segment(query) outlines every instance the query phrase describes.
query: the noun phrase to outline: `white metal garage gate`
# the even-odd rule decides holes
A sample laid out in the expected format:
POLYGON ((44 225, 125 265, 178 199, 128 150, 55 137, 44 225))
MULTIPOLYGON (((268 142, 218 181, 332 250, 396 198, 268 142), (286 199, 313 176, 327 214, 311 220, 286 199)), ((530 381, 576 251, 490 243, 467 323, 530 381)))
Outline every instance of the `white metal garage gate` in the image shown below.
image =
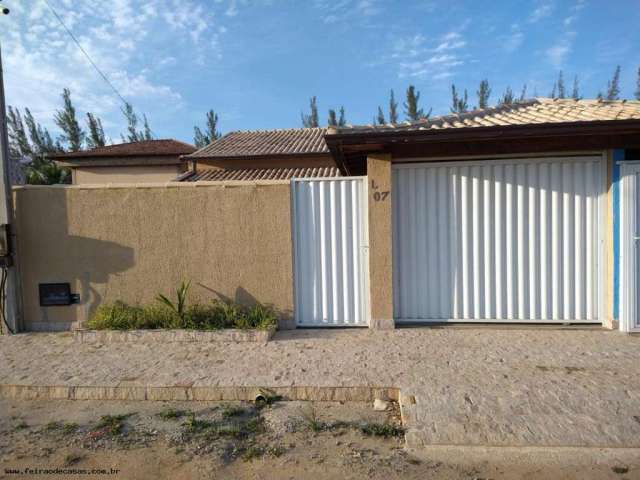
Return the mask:
POLYGON ((605 162, 601 156, 575 157, 393 165, 394 271, 394 315, 399 322, 457 321, 506 322, 599 322, 599 293, 603 290, 599 273, 601 245, 600 234, 604 210, 598 200, 605 176, 605 162))
POLYGON ((366 182, 364 177, 346 177, 329 179, 292 179, 293 223, 295 278, 295 318, 298 326, 367 326, 369 314, 368 275, 368 244, 366 182))

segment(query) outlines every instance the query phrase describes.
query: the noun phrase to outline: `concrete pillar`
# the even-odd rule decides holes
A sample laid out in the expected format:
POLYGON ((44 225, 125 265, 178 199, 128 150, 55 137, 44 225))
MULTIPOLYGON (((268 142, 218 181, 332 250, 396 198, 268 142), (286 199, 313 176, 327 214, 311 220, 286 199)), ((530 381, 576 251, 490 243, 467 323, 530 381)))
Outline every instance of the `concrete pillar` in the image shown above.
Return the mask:
POLYGON ((391 154, 370 154, 367 159, 369 232, 369 263, 371 316, 370 327, 374 329, 395 329, 393 314, 392 218, 392 201, 391 154))

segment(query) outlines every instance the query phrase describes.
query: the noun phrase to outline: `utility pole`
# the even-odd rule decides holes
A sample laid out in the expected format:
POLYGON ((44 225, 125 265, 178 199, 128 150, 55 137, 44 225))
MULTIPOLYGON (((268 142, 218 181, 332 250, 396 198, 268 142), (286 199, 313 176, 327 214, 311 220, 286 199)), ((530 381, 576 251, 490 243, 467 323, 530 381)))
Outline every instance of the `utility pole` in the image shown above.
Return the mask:
MULTIPOLYGON (((10 332, 17 332, 19 328, 19 298, 18 277, 15 266, 13 244, 15 243, 11 237, 11 225, 13 217, 13 202, 10 175, 10 162, 8 140, 7 123, 1 50, 0 46, 0 177, 0 267, 1 271, 0 282, 0 320, 2 324, 0 330, 3 334, 7 327, 10 332)), ((9 9, 2 6, 0 10, 0 15, 9 15, 9 9)))

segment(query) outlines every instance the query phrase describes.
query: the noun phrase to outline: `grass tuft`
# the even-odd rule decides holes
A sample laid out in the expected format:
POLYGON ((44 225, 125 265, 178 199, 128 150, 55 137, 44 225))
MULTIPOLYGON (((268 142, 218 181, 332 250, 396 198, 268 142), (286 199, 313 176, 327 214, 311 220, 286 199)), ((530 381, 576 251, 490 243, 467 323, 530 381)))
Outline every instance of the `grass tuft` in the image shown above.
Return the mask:
POLYGON ((245 415, 250 411, 248 409, 240 406, 228 405, 223 406, 222 415, 225 418, 239 417, 245 415))
POLYGON ((400 437, 404 435, 404 430, 402 427, 388 423, 381 424, 379 423, 364 423, 359 426, 360 431, 364 434, 370 436, 377 436, 386 438, 393 437, 400 437))
POLYGON ((112 415, 106 415, 101 417, 94 430, 110 436, 118 435, 122 433, 125 425, 125 420, 133 414, 129 413, 130 414, 112 415))
POLYGON ((156 415, 165 420, 171 420, 181 418, 189 413, 185 410, 181 410, 172 408, 168 408, 163 410, 156 415))
POLYGON ((65 456, 64 461, 64 465, 66 466, 70 466, 75 464, 81 461, 84 457, 83 455, 75 453, 70 453, 65 456))

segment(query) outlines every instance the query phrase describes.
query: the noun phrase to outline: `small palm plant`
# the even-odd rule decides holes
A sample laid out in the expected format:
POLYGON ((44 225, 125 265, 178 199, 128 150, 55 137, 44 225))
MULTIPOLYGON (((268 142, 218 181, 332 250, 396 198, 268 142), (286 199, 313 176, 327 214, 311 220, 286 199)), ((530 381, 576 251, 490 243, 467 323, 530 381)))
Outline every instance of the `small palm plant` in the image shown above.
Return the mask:
POLYGON ((166 296, 162 294, 158 294, 156 300, 169 308, 177 314, 180 318, 184 318, 184 314, 186 313, 186 300, 191 281, 182 281, 182 282, 176 292, 177 296, 177 300, 175 304, 171 299, 166 296))

